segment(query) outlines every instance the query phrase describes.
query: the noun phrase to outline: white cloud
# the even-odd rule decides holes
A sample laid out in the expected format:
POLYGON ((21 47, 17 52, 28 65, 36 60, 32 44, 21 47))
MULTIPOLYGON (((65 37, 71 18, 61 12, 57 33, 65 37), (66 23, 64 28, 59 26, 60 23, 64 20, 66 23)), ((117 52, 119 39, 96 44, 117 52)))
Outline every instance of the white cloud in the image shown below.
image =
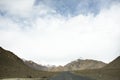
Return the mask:
POLYGON ((12 1, 6 0, 0 0, 0 6, 2 10, 6 10, 7 11, 11 14, 17 15, 21 16, 20 15, 24 16, 22 15, 26 16, 29 15, 26 13, 30 13, 31 10, 33 6, 35 0, 10 0, 12 1))
MULTIPOLYGON (((47 17, 39 17, 33 21, 32 29, 31 27, 28 31, 23 31, 19 28, 22 27, 17 23, 14 22, 9 19, 3 18, 0 19, 1 24, 0 25, 4 29, 0 29, 0 45, 7 49, 8 49, 14 52, 19 56, 26 59, 31 59, 37 62, 47 64, 56 64, 56 65, 60 64, 64 64, 68 62, 77 58, 83 57, 84 58, 88 58, 100 60, 107 62, 111 61, 114 58, 119 55, 120 45, 119 41, 120 39, 120 22, 119 24, 120 18, 120 5, 118 4, 119 5, 114 5, 109 9, 102 10, 95 18, 91 13, 87 16, 80 15, 67 19, 56 14, 55 16, 48 15, 47 17)), ((35 15, 31 16, 32 17, 35 15)))

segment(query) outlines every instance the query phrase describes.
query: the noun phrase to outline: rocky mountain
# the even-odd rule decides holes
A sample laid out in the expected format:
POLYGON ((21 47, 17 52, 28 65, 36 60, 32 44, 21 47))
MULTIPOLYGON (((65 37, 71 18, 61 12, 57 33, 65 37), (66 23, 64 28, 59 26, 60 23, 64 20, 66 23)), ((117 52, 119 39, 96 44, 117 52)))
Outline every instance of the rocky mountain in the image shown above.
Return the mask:
POLYGON ((80 70, 93 69, 98 69, 103 67, 107 64, 106 63, 99 61, 87 59, 86 60, 78 59, 69 63, 64 66, 53 67, 47 70, 52 71, 69 71, 80 70))
POLYGON ((120 56, 118 57, 108 64, 102 68, 98 69, 87 70, 83 70, 73 71, 78 75, 87 76, 95 80, 120 80, 120 56))
POLYGON ((34 69, 38 70, 49 71, 56 71, 54 72, 59 71, 68 71, 79 70, 92 69, 98 69, 103 67, 107 64, 106 63, 99 61, 87 59, 86 60, 78 59, 69 63, 64 66, 44 66, 36 63, 32 61, 25 61, 25 64, 29 66, 34 69))
POLYGON ((65 65, 64 68, 65 71, 68 70, 66 71, 70 70, 68 71, 75 70, 79 70, 92 69, 96 69, 104 67, 106 64, 106 63, 99 61, 87 59, 86 60, 78 59, 76 60, 71 62, 65 65))
MULTIPOLYGON (((0 72, 2 72, 6 74, 6 73, 11 72, 17 73, 18 72, 22 74, 22 73, 27 75, 28 74, 24 72, 28 72, 31 73, 35 71, 33 70, 46 71, 66 71, 79 70, 92 69, 96 69, 104 67, 106 64, 100 61, 85 59, 87 60, 78 59, 69 63, 64 66, 44 66, 36 63, 32 61, 23 60, 21 59, 13 53, 7 50, 4 50, 4 49, 0 47, 0 72)), ((109 64, 111 65, 114 63, 109 64)))
POLYGON ((24 60, 24 62, 25 64, 33 69, 37 70, 48 71, 64 71, 64 67, 62 66, 53 66, 55 65, 43 66, 42 64, 38 64, 30 60, 24 60))
POLYGON ((114 60, 104 67, 104 69, 119 69, 120 71, 120 56, 118 57, 114 60))
POLYGON ((40 64, 38 64, 30 60, 29 61, 25 60, 24 59, 24 63, 28 66, 32 68, 32 69, 39 70, 47 71, 48 69, 49 68, 40 64))
POLYGON ((21 59, 11 52, 7 50, 4 50, 4 49, 0 47, 0 77, 4 77, 6 76, 10 77, 8 76, 14 77, 12 76, 19 77, 26 77, 30 75, 31 72, 32 74, 32 69, 25 65, 21 59))
POLYGON ((54 72, 61 71, 65 71, 64 68, 64 66, 60 66, 62 65, 58 66, 54 66, 48 67, 48 71, 53 71, 54 72))
POLYGON ((54 73, 42 71, 38 71, 31 68, 24 63, 22 59, 17 56, 13 53, 9 51, 4 49, 1 47, 0 48, 0 79, 3 78, 24 78, 39 77, 48 77, 54 74, 54 73))

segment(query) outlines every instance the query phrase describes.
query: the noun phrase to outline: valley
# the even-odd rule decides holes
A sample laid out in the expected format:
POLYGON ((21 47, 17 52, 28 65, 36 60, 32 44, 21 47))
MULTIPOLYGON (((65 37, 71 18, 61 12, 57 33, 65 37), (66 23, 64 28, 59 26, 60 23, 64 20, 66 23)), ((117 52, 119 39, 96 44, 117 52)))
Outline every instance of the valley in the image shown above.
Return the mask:
MULTIPOLYGON (((21 59, 13 53, 10 51, 6 50, 1 47, 0 48, 0 79, 3 80, 120 80, 120 56, 118 57, 114 60, 108 64, 103 63, 103 62, 92 60, 81 60, 79 59, 75 61, 71 61, 73 62, 67 64, 67 68, 65 71, 66 66, 62 66, 62 68, 57 70, 48 70, 48 67, 40 65, 36 63, 31 62, 32 64, 29 63, 29 65, 27 64, 21 59), (80 68, 78 68, 82 66, 84 67, 80 68), (96 67, 96 65, 97 65, 99 66, 96 67), (101 64, 102 66, 102 67, 100 66, 101 64), (40 68, 39 69, 39 70, 36 69, 40 68), (94 66, 95 65, 95 68, 94 66), (86 67, 87 66, 89 67, 86 67)), ((57 68, 59 67, 54 67, 57 68)))

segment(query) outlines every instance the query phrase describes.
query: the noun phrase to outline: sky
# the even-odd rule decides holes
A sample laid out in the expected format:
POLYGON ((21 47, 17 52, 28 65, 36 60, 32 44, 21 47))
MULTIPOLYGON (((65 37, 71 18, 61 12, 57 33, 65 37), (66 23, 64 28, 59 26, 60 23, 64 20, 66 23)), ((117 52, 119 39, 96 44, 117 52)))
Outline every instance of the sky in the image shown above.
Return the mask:
POLYGON ((120 56, 120 0, 10 0, 0 0, 0 46, 4 48, 13 52, 22 59, 31 60, 37 63, 45 65, 64 65, 70 62, 71 61, 78 59, 90 59, 99 60, 108 63, 117 57, 120 56))

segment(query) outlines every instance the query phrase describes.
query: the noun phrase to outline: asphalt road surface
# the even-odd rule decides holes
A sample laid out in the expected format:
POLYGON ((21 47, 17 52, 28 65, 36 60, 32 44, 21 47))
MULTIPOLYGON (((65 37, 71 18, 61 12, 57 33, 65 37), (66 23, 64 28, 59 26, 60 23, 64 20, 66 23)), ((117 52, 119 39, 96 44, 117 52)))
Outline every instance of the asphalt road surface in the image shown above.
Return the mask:
POLYGON ((90 79, 90 78, 77 75, 74 74, 70 72, 61 72, 61 73, 53 77, 52 77, 49 79, 47 80, 92 80, 94 79, 90 79))

